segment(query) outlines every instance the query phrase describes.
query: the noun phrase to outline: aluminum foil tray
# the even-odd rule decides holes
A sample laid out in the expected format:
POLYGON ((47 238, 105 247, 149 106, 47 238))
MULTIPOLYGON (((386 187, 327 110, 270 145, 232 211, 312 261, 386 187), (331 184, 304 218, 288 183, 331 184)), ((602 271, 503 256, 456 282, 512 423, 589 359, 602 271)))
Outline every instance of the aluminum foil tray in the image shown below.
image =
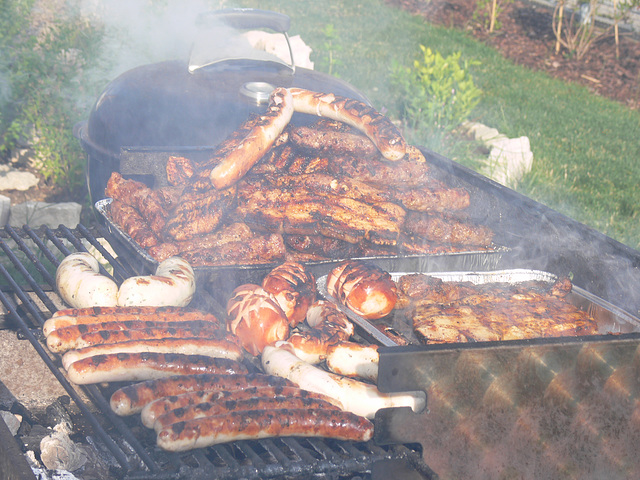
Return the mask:
MULTIPOLYGON (((381 319, 373 321, 365 319, 337 302, 328 292, 326 286, 327 275, 317 278, 318 292, 327 299, 337 304, 340 310, 344 312, 353 323, 357 325, 361 335, 373 342, 383 346, 400 346, 405 342, 414 345, 422 345, 413 332, 413 328, 406 321, 391 314, 381 319), (403 342, 399 342, 396 338, 401 338, 403 342)), ((568 302, 589 313, 598 324, 598 334, 622 334, 636 332, 640 332, 640 318, 634 316, 581 288, 574 285, 571 291, 565 298, 568 302)), ((446 282, 470 282, 475 284, 496 283, 506 283, 513 284, 526 281, 539 281, 551 284, 557 280, 557 276, 548 272, 525 269, 508 269, 508 270, 428 272, 421 271, 389 272, 395 282, 404 275, 415 273, 427 273, 446 282)), ((491 342, 494 343, 508 343, 512 341, 491 342)))
MULTIPOLYGON (((408 255, 365 257, 361 259, 375 264, 387 271, 415 270, 424 272, 446 270, 488 270, 495 269, 502 258, 510 249, 499 247, 491 251, 474 251, 427 255, 408 255)), ((222 300, 226 301, 233 288, 244 283, 259 283, 269 271, 275 267, 276 263, 272 264, 193 267, 198 284, 205 284, 222 300)), ((127 234, 120 229, 110 218, 109 210, 112 199, 106 198, 95 202, 95 208, 103 224, 116 243, 113 247, 117 253, 136 260, 142 271, 155 272, 158 262, 154 259, 127 234)), ((344 258, 318 261, 306 262, 307 267, 317 278, 326 274, 344 258)))

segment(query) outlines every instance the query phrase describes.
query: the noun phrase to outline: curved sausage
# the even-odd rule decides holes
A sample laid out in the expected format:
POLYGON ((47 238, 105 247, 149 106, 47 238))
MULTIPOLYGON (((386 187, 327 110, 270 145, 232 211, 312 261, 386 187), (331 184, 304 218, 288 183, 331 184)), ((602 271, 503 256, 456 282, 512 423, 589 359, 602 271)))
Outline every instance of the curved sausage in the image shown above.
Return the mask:
POLYGON ((114 306, 117 302, 118 285, 112 279, 99 273, 99 261, 90 254, 85 252, 78 252, 69 255, 62 260, 56 270, 56 287, 62 299, 69 305, 76 308, 81 308, 97 306, 114 306))
POLYGON ((244 138, 210 173, 210 180, 216 189, 221 190, 232 186, 246 174, 251 168, 270 148, 289 122, 293 113, 293 103, 290 92, 284 88, 276 88, 271 94, 269 107, 266 113, 259 117, 258 121, 244 138))
POLYGON ((353 342, 341 342, 327 347, 326 360, 326 366, 332 372, 344 376, 362 378, 377 383, 379 357, 377 345, 363 345, 353 342))
POLYGON ((273 295, 287 317, 292 328, 304 320, 309 306, 316 300, 316 286, 315 279, 312 273, 307 270, 304 265, 297 262, 288 261, 272 269, 265 277, 262 282, 262 288, 273 295))
POLYGON ((307 323, 311 328, 292 334, 286 341, 294 350, 296 356, 309 363, 316 364, 324 360, 327 355, 328 348, 332 345, 348 340, 354 333, 354 326, 343 313, 331 301, 319 300, 309 307, 307 314, 307 323))
POLYGON ((123 387, 112 394, 110 401, 111 408, 117 414, 123 416, 139 413, 145 405, 159 398, 196 391, 207 391, 236 390, 259 386, 295 386, 292 382, 277 376, 250 373, 248 374, 229 375, 211 374, 200 374, 185 376, 179 376, 147 381, 123 387))
POLYGON ((409 406, 416 412, 422 410, 426 404, 426 396, 424 392, 382 393, 373 385, 362 382, 346 377, 342 377, 318 368, 300 359, 288 349, 266 346, 262 354, 262 364, 266 373, 281 376, 293 382, 301 388, 329 396, 339 401, 343 405, 344 410, 372 419, 378 409, 392 407, 409 406))
POLYGON ((389 273, 384 271, 375 265, 356 260, 346 260, 334 268, 327 276, 327 291, 334 299, 365 319, 376 319, 384 317, 392 311, 397 301, 397 288, 389 273))
POLYGON ((174 424, 160 431, 157 438, 157 443, 160 448, 171 451, 183 451, 237 440, 292 436, 315 437, 328 437, 342 440, 367 441, 371 439, 373 434, 373 424, 367 419, 342 411, 315 409, 279 409, 277 410, 260 410, 244 412, 234 412, 223 415, 202 418, 174 424))
POLYGON ((402 159, 406 152, 406 143, 401 133, 388 118, 362 102, 331 94, 315 92, 298 88, 290 88, 294 111, 328 118, 346 123, 361 131, 371 139, 386 160, 396 161, 402 159))
POLYGON ((158 264, 155 275, 130 277, 123 282, 118 291, 117 300, 118 305, 125 306, 187 306, 191 301, 196 289, 196 281, 194 272, 189 263, 179 257, 171 257, 158 264))

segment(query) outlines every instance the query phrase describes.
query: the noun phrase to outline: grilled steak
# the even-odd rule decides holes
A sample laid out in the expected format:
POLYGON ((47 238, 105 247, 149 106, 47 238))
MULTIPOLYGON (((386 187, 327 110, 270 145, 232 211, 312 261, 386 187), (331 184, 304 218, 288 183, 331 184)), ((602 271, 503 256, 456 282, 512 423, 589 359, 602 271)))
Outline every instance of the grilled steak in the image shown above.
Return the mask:
POLYGON ((403 276, 398 282, 401 293, 406 296, 400 303, 404 306, 410 304, 409 312, 416 335, 426 343, 434 343, 507 340, 555 336, 568 336, 597 334, 597 325, 590 316, 565 300, 568 279, 560 279, 554 286, 539 282, 525 282, 518 284, 493 283, 476 285, 470 283, 444 282, 437 279, 427 279, 422 275, 403 276))

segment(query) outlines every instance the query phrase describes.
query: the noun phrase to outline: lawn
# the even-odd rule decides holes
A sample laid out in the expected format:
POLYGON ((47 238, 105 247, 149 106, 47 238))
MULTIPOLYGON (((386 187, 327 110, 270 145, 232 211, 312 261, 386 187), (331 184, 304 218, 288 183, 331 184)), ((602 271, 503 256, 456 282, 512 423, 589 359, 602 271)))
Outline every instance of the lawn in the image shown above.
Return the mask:
MULTIPOLYGON (((460 51, 463 59, 478 61, 480 65, 472 67, 475 84, 485 92, 471 119, 496 128, 510 137, 528 136, 534 156, 533 170, 517 188, 520 192, 592 227, 634 248, 640 248, 640 194, 636 179, 640 177, 640 113, 592 94, 584 87, 566 83, 516 65, 500 56, 495 50, 473 39, 466 33, 431 25, 421 18, 391 7, 378 0, 312 2, 278 1, 242 2, 244 6, 280 11, 292 16, 290 35, 299 34, 313 49, 317 69, 328 70, 357 87, 369 97, 375 107, 396 119, 400 114, 400 100, 388 80, 393 62, 408 66, 419 55, 419 46, 424 45, 445 55, 460 51), (328 65, 329 51, 333 62, 328 65)), ((439 153, 473 166, 466 158, 458 157, 455 145, 441 145, 439 153)), ((421 138, 420 145, 429 144, 429 138, 421 138)))

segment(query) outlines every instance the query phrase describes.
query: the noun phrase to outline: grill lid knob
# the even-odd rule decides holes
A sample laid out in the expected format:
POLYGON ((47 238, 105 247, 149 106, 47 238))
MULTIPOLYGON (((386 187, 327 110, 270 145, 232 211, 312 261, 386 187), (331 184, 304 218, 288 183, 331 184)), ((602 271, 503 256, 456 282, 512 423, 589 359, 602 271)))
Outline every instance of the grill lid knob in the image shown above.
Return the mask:
POLYGON ((256 104, 266 104, 268 101, 271 93, 275 88, 272 84, 265 82, 248 82, 243 84, 240 90, 240 94, 256 102, 256 104))

